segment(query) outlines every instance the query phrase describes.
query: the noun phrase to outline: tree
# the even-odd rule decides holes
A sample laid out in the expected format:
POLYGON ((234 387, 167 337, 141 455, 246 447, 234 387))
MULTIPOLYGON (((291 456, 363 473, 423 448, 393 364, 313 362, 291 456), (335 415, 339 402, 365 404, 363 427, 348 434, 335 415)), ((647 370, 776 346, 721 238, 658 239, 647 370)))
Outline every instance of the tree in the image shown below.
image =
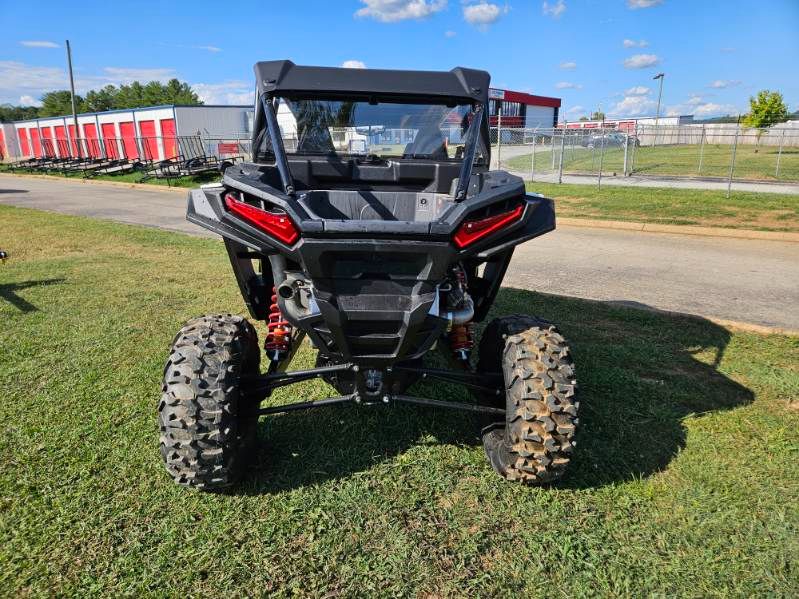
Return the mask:
POLYGON ((579 119, 579 121, 586 121, 591 120, 586 116, 581 116, 579 119))
POLYGON ((762 90, 755 96, 750 98, 750 112, 744 117, 744 125, 753 128, 766 128, 778 123, 787 121, 789 118, 789 114, 781 93, 774 91, 762 90))
MULTIPOLYGON (((98 90, 88 91, 85 98, 76 94, 76 108, 78 112, 100 112, 115 109, 125 109, 168 104, 199 105, 203 103, 189 85, 176 79, 172 79, 165 84, 155 81, 144 84, 137 81, 118 87, 108 85, 98 90)), ((71 115, 72 111, 71 96, 69 90, 57 90, 43 93, 41 108, 17 106, 6 104, 0 105, 0 122, 8 122, 43 117, 71 115)))
POLYGON ((116 87, 112 85, 108 85, 100 90, 92 90, 87 93, 84 103, 85 110, 91 112, 99 112, 109 110, 116 108, 115 102, 118 91, 116 87))
POLYGON ((604 112, 598 111, 596 111, 591 114, 590 120, 595 120, 604 121, 606 116, 604 112))
MULTIPOLYGON (((71 98, 70 92, 66 90, 59 90, 44 93, 41 98, 42 104, 39 110, 39 116, 43 117, 67 115, 72 112, 71 98)), ((76 107, 79 112, 83 110, 84 99, 76 94, 76 107)))
POLYGON ((2 104, 0 107, 0 122, 11 122, 36 118, 40 110, 36 107, 30 106, 14 106, 10 104, 2 104))

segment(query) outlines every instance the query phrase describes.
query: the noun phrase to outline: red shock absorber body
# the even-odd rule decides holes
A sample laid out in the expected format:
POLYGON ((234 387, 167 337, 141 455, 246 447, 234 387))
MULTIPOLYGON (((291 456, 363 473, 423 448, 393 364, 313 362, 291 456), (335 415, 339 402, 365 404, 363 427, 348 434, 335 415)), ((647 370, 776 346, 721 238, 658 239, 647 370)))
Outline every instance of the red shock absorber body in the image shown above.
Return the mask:
POLYGON ((291 332, 292 328, 289 322, 285 320, 280 309, 278 302, 276 289, 273 287, 272 292, 267 327, 267 336, 265 342, 264 347, 269 358, 274 361, 280 360, 286 357, 290 349, 291 332))
MULTIPOLYGON (((469 322, 461 324, 453 324, 449 334, 449 342, 452 350, 457 358, 465 361, 469 359, 470 353, 474 346, 473 323, 469 322)), ((465 272, 462 268, 456 267, 454 270, 456 277, 457 283, 464 294, 467 293, 467 284, 465 272)))

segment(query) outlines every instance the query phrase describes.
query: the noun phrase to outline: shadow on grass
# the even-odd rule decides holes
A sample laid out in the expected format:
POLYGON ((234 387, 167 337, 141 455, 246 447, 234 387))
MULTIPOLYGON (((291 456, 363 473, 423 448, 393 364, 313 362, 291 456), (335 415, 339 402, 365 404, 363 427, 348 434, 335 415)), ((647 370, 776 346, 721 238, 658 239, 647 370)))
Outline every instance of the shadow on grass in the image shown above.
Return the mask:
POLYGON ((35 287, 54 285, 62 282, 66 279, 60 278, 42 280, 28 281, 17 283, 0 284, 0 298, 14 306, 21 312, 26 313, 38 311, 37 307, 18 295, 17 292, 23 290, 35 287))
MULTIPOLYGON (((490 317, 514 313, 534 314, 557 323, 571 345, 579 384, 581 425, 575 454, 564 479, 557 486, 565 488, 592 488, 647 476, 664 469, 686 444, 686 432, 682 420, 688 416, 735 408, 753 401, 752 392, 717 371, 731 336, 727 330, 705 319, 646 311, 613 303, 593 302, 514 289, 501 290, 490 317)), ((268 493, 341 478, 363 471, 422 442, 471 446, 479 443, 476 419, 465 413, 400 406, 365 408, 345 406, 262 419, 259 432, 261 445, 251 471, 237 493, 268 493)), ((416 393, 446 399, 465 399, 465 391, 431 384, 416 393)), ((486 475, 493 475, 486 460, 486 475)))

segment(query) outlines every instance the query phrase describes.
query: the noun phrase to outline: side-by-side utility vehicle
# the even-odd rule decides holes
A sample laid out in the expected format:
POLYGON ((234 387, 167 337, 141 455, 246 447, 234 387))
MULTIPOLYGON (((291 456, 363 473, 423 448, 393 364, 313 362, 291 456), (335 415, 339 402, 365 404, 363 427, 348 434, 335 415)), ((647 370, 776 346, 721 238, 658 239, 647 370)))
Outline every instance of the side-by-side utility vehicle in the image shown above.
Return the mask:
POLYGON ((222 236, 238 284, 252 320, 262 322, 263 348, 269 365, 262 370, 256 328, 247 318, 229 314, 207 315, 188 321, 175 337, 165 369, 159 412, 161 452, 168 472, 178 483, 208 490, 234 485, 251 451, 259 416, 347 403, 368 406, 399 403, 473 411, 482 416, 482 442, 491 465, 504 478, 527 483, 551 482, 562 474, 572 454, 578 407, 574 369, 567 344, 554 325, 529 315, 500 316, 484 327, 475 358, 475 325, 487 318, 516 245, 555 229, 553 201, 527 192, 521 178, 490 168, 488 105, 490 76, 486 72, 458 67, 448 72, 373 70, 298 66, 287 60, 256 63, 257 86, 250 162, 228 166, 220 183, 190 191, 187 219, 222 236), (321 376, 336 390, 336 397, 261 407, 274 389, 321 376), (413 395, 409 389, 420 379, 447 381, 475 391, 473 401, 446 401, 413 395), (290 370, 289 365, 305 334, 318 354, 315 369, 290 370), (449 358, 449 368, 434 368, 422 359, 435 347, 449 358))

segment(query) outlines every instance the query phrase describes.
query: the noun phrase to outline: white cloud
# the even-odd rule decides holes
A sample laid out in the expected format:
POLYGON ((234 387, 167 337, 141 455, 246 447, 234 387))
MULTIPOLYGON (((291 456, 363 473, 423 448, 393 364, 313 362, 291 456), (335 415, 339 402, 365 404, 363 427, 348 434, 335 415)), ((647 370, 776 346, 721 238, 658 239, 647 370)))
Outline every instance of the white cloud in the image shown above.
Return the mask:
POLYGON ((200 99, 207 104, 228 104, 249 105, 253 103, 254 99, 254 93, 252 84, 250 82, 238 80, 230 80, 225 82, 215 83, 194 83, 190 84, 192 88, 197 94, 200 99))
POLYGON ((366 64, 359 60, 345 60, 340 66, 344 68, 361 69, 366 69, 366 64))
POLYGON ((49 41, 43 41, 30 40, 26 41, 21 41, 19 42, 22 46, 36 48, 58 48, 61 46, 55 42, 49 41))
POLYGON ((694 114, 697 116, 702 116, 704 117, 709 116, 733 114, 733 115, 738 113, 738 109, 732 104, 723 104, 711 103, 709 102, 695 107, 694 114))
POLYGON ((584 107, 580 106, 581 105, 577 105, 575 106, 570 108, 565 111, 565 114, 570 115, 582 113, 585 111, 584 107))
POLYGON ((195 46, 195 48, 205 50, 213 53, 217 53, 221 51, 222 49, 216 46, 210 45, 198 45, 200 46, 195 46))
POLYGON ((458 34, 454 31, 452 30, 448 30, 443 34, 448 38, 452 38, 456 36, 458 34))
POLYGON ((19 99, 19 105, 24 106, 41 106, 41 101, 40 101, 29 95, 22 95, 19 99))
POLYGON ((722 104, 710 102, 706 102, 703 98, 697 95, 693 95, 687 100, 684 103, 669 107, 666 111, 666 116, 677 116, 691 114, 698 117, 709 117, 723 115, 734 115, 739 113, 739 109, 735 106, 731 104, 722 104))
MULTIPOLYGON (((37 100, 44 92, 61 89, 68 89, 68 78, 64 69, 53 67, 42 67, 14 61, 0 61, 0 102, 17 103, 28 105, 40 105, 37 100)), ((76 73, 76 91, 80 94, 85 94, 88 90, 97 89, 109 84, 118 85, 138 80, 144 83, 154 80, 163 82, 178 75, 172 68, 141 68, 107 67, 98 74, 76 73)), ((254 94, 252 82, 239 80, 230 80, 217 83, 189 83, 202 101, 208 104, 238 104, 249 105, 253 103, 254 94)))
POLYGON ((649 8, 661 4, 664 0, 627 0, 627 4, 628 8, 635 10, 636 9, 649 8))
POLYGON ((507 13, 509 9, 507 5, 503 8, 496 4, 481 0, 475 4, 470 0, 462 6, 463 18, 470 24, 484 28, 498 20, 502 15, 507 13))
POLYGON ((356 17, 372 18, 379 21, 388 23, 411 19, 423 19, 446 8, 448 0, 360 0, 365 6, 354 13, 356 17))
POLYGON ((641 116, 654 113, 656 109, 657 103, 647 96, 638 95, 630 96, 626 96, 611 109, 611 114, 624 117, 628 117, 641 116))
POLYGON ((641 96, 649 94, 651 90, 645 86, 635 86, 624 91, 626 96, 641 96))
POLYGON ((641 40, 623 39, 623 48, 644 48, 649 46, 649 42, 646 40, 641 40))
POLYGON ((723 53, 732 53, 736 51, 737 50, 733 47, 723 47, 719 50, 723 53))
POLYGON ((126 84, 135 81, 139 81, 143 83, 151 81, 156 81, 165 82, 177 76, 173 68, 137 68, 115 67, 106 67, 102 69, 106 73, 107 83, 120 84, 126 84))
POLYGON ((556 19, 560 17, 566 9, 566 5, 564 0, 559 0, 552 4, 545 0, 542 5, 542 13, 547 16, 551 16, 551 17, 556 19))
POLYGON ((715 80, 708 86, 715 89, 723 89, 740 85, 742 82, 739 80, 715 80))
POLYGON ((660 63, 660 59, 655 54, 637 54, 624 60, 624 67, 628 69, 639 69, 652 67, 656 66, 660 63))
MULTIPOLYGON (((37 98, 47 91, 68 89, 69 82, 65 68, 37 66, 15 61, 0 61, 0 102, 16 103, 20 96, 26 95, 37 98)), ((173 69, 165 68, 156 69, 138 68, 106 67, 98 74, 88 74, 80 71, 76 72, 75 83, 77 93, 83 94, 92 89, 98 89, 108 84, 118 85, 138 80, 146 83, 154 79, 163 82, 178 75, 173 69)))
POLYGON ((555 84, 556 89, 581 89, 583 85, 577 83, 567 82, 562 81, 555 84))
POLYGON ((577 65, 576 62, 572 61, 566 61, 560 63, 559 68, 566 70, 570 70, 575 69, 577 65))
POLYGON ((21 95, 28 95, 37 96, 44 90, 62 88, 68 82, 64 70, 54 67, 41 67, 15 61, 0 61, 0 88, 6 95, 2 101, 12 101, 7 99, 9 95, 15 99, 21 95))

